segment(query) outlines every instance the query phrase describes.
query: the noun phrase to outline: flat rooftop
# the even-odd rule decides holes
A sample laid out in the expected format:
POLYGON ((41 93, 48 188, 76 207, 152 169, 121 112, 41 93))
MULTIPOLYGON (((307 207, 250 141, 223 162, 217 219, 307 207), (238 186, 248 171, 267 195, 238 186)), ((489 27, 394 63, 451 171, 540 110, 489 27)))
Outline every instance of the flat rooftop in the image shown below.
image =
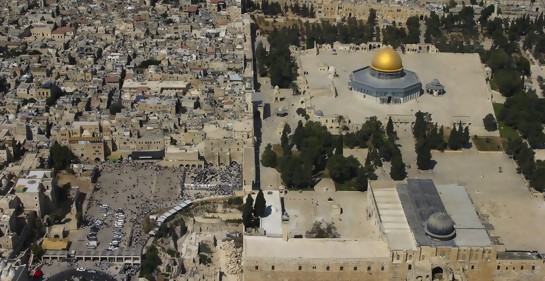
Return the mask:
POLYGON ((360 239, 356 240, 346 239, 306 239, 308 238, 283 240, 282 238, 271 238, 260 236, 244 236, 244 258, 262 258, 269 259, 273 258, 280 259, 325 259, 329 260, 334 259, 373 259, 382 258, 389 259, 390 253, 385 242, 378 240, 368 240, 360 239))
POLYGON ((463 247, 474 246, 490 246, 492 243, 484 226, 481 222, 470 199, 465 187, 457 185, 446 185, 436 186, 431 179, 409 179, 406 184, 398 184, 396 189, 398 193, 404 209, 406 217, 418 246, 448 246, 452 247, 457 246, 463 247), (456 238, 444 241, 433 239, 426 235, 423 227, 429 216, 436 212, 446 212, 453 219, 456 232, 456 238))
POLYGON ((353 239, 359 238, 370 239, 378 239, 375 227, 370 220, 367 219, 366 210, 369 205, 366 193, 355 191, 332 192, 298 191, 290 191, 284 197, 284 206, 290 218, 288 236, 293 237, 297 235, 305 236, 306 232, 311 230, 314 222, 319 221, 327 222, 331 223, 335 226, 340 238, 353 239), (340 214, 336 207, 340 207, 340 214))
POLYGON ((17 180, 15 187, 15 191, 18 193, 29 192, 38 192, 41 181, 40 179, 30 179, 25 178, 17 180))
POLYGON ((542 258, 540 254, 536 252, 516 251, 510 251, 506 252, 498 252, 497 255, 497 259, 502 260, 529 260, 527 259, 541 260, 542 258))
MULTIPOLYGON (((265 217, 261 218, 261 227, 264 229, 267 236, 280 237, 282 236, 282 223, 281 219, 282 213, 282 209, 279 191, 266 190, 262 193, 264 193, 264 197, 266 201, 265 217)), ((257 194, 252 196, 254 200, 257 194)))
POLYGON ((380 184, 373 184, 369 192, 372 192, 372 195, 376 203, 379 217, 382 224, 382 228, 388 240, 388 245, 391 250, 416 250, 416 243, 412 234, 396 189, 390 184, 385 186, 380 184))

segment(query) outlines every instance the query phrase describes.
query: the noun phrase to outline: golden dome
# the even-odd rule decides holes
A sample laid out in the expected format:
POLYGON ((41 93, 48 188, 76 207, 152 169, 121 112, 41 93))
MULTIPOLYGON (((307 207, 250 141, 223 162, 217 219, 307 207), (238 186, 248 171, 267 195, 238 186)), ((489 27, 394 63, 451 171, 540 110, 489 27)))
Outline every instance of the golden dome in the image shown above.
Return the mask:
POLYGON ((399 54, 391 48, 387 47, 379 50, 373 58, 370 67, 378 71, 387 72, 393 72, 402 71, 403 67, 401 58, 399 54))

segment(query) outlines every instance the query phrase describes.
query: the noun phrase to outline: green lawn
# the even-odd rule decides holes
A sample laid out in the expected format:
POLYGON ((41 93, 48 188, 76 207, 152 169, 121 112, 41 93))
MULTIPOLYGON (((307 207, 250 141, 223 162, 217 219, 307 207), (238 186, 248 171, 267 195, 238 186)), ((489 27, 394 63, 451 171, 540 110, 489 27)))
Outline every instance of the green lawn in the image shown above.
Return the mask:
MULTIPOLYGON (((505 125, 503 121, 498 121, 498 127, 500 134, 501 137, 507 139, 519 139, 520 137, 517 131, 514 129, 510 127, 505 125)), ((493 103, 493 107, 495 112, 496 117, 498 116, 504 105, 500 103, 493 103)))
POLYGON ((353 184, 351 181, 347 181, 347 182, 340 184, 342 183, 339 183, 335 182, 335 185, 336 191, 356 191, 356 189, 354 189, 353 184))
POLYGON ((499 91, 499 89, 495 81, 493 80, 495 79, 493 79, 489 81, 490 86, 492 90, 497 91, 499 91))

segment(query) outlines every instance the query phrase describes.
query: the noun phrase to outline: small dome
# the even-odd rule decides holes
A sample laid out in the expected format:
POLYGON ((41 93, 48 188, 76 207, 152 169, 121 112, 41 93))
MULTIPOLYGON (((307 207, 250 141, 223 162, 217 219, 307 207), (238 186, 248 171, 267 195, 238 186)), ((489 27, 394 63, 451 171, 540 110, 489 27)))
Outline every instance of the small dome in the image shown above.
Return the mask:
POLYGON ((319 117, 323 117, 324 115, 322 111, 321 110, 317 110, 315 113, 315 116, 319 117))
POLYGON ((15 114, 9 114, 8 117, 9 120, 13 120, 17 118, 16 117, 15 114))
POLYGON ((400 55, 396 51, 391 48, 383 48, 377 52, 373 58, 370 67, 378 71, 385 72, 397 72, 403 69, 402 61, 400 55))
POLYGON ((456 233, 454 226, 454 222, 451 217, 447 214, 443 212, 436 212, 431 215, 428 219, 425 225, 425 231, 428 236, 441 240, 448 240, 453 239, 456 233))

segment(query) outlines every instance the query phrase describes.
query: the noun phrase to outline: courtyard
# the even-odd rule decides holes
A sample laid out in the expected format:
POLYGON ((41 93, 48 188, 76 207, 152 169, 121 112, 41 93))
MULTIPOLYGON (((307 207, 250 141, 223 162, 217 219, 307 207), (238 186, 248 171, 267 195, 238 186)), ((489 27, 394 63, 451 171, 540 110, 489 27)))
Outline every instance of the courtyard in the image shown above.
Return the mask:
POLYGON ((300 57, 302 67, 307 73, 305 77, 308 81, 309 91, 312 96, 310 103, 314 105, 316 110, 321 110, 326 117, 340 114, 351 119, 353 123, 362 124, 368 117, 376 116, 381 120, 386 121, 389 116, 394 116, 400 120, 413 122, 415 113, 420 110, 432 114, 433 121, 441 125, 449 126, 453 123, 461 121, 470 125, 471 134, 496 136, 498 132, 489 132, 484 129, 482 120, 486 114, 493 113, 491 94, 486 83, 484 69, 477 54, 434 53, 430 54, 400 54, 404 68, 416 72, 424 88, 427 83, 437 78, 445 87, 446 95, 435 97, 428 94, 424 94, 415 100, 400 104, 379 104, 376 100, 361 98, 349 90, 349 76, 352 71, 369 65, 376 52, 359 51, 355 52, 341 51, 334 52, 321 49, 317 56, 311 51, 301 52, 300 57), (335 68, 337 77, 333 78, 338 97, 323 92, 329 92, 329 84, 328 71, 323 71, 323 66, 335 68))

